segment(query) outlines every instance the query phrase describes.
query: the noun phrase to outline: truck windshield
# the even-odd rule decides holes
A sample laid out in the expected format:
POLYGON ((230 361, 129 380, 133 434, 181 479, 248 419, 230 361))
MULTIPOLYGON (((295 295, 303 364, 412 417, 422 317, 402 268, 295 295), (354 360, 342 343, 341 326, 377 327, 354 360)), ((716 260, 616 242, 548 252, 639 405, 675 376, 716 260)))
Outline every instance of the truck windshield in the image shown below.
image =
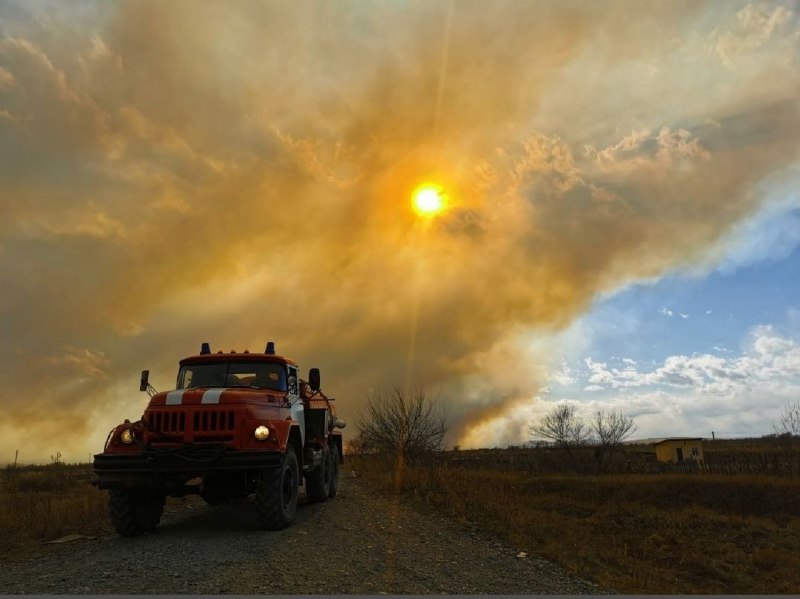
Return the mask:
POLYGON ((177 389, 184 389, 202 387, 240 387, 263 388, 281 391, 286 391, 287 387, 285 367, 281 364, 265 362, 221 362, 186 365, 181 367, 178 376, 177 389))

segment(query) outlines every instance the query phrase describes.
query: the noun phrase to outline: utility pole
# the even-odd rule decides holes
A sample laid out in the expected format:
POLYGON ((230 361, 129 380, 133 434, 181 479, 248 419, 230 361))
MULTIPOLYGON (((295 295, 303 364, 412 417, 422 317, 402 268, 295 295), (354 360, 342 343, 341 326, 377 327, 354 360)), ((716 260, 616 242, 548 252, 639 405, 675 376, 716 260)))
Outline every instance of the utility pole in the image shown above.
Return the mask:
POLYGON ((19 449, 15 450, 15 458, 13 467, 15 468, 17 467, 18 455, 18 450, 19 449))
POLYGON ((715 434, 713 430, 712 433, 712 440, 715 440, 715 434))

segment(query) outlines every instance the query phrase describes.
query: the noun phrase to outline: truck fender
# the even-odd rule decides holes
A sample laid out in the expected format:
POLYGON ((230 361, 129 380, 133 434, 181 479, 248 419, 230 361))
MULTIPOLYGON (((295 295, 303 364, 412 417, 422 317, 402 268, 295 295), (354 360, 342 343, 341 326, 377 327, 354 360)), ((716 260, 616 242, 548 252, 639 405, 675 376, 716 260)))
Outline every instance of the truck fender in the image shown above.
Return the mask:
POLYGON ((300 435, 300 443, 301 449, 305 442, 305 410, 303 401, 298 400, 291 405, 290 412, 293 421, 298 423, 299 426, 298 431, 300 435))
POLYGON ((299 464, 300 471, 303 472, 303 448, 301 430, 299 426, 293 424, 290 428, 286 449, 288 452, 291 448, 295 451, 299 464))

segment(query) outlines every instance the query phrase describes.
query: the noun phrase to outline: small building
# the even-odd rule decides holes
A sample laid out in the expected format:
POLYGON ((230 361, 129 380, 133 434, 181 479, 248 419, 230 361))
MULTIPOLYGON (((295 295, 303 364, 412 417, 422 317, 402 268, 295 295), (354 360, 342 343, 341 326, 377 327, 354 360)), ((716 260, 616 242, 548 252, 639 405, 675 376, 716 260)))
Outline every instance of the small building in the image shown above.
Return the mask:
POLYGON ((646 446, 648 453, 655 453, 657 460, 663 463, 679 463, 687 461, 695 461, 703 464, 704 459, 702 443, 702 438, 690 437, 672 437, 668 438, 658 438, 629 441, 625 444, 630 445, 646 446))

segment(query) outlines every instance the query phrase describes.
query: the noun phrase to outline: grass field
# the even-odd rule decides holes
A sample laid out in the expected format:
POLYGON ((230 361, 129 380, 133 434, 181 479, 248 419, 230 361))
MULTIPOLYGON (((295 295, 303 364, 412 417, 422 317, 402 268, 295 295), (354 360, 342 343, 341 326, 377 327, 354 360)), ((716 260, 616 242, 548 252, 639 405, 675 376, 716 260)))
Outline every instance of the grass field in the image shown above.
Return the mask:
MULTIPOLYGON (((567 569, 619 592, 653 594, 755 594, 800 593, 800 478, 744 475, 674 474, 582 476, 452 468, 440 466, 399 468, 373 456, 347 456, 346 471, 353 470, 379 493, 396 494, 423 509, 435 510, 471 522, 519 548, 562 564, 567 569)), ((84 533, 106 526, 106 494, 90 486, 91 466, 53 465, 0 470, 0 551, 7 559, 35 550, 42 542, 75 532, 84 533)))
POLYGON ((518 547, 562 564, 566 569, 620 592, 653 594, 766 593, 800 593, 800 480, 793 478, 673 474, 586 476, 469 470, 440 467, 398 468, 369 456, 351 458, 349 466, 381 492, 398 493, 421 506, 472 522, 518 547))
POLYGON ((0 554, 9 557, 38 545, 43 541, 52 540, 67 534, 82 531, 106 519, 106 494, 91 486, 91 465, 67 465, 58 463, 46 466, 32 466, 0 470, 0 532, 0 554))

